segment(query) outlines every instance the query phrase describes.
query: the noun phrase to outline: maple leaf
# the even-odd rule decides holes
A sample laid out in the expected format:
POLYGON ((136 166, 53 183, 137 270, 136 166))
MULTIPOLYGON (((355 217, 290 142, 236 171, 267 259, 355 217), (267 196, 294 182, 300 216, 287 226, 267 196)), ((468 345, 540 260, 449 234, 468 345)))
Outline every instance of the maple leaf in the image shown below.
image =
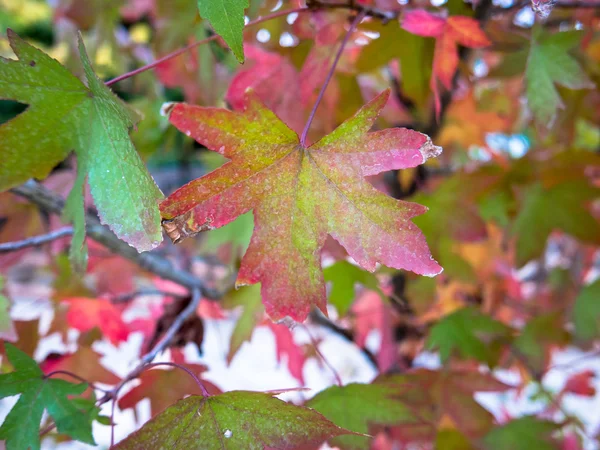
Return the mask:
POLYGON ((559 450, 558 443, 550 437, 559 427, 557 424, 546 420, 540 420, 531 416, 525 416, 498 427, 490 431, 484 438, 484 448, 487 450, 529 450, 533 448, 541 450, 559 450))
POLYGON ((266 51, 252 45, 247 45, 245 51, 247 62, 238 71, 231 81, 225 97, 233 109, 242 110, 245 104, 246 90, 250 88, 254 90, 257 96, 291 128, 297 131, 302 130, 304 115, 304 109, 297 106, 301 102, 300 87, 302 81, 295 67, 283 56, 277 53, 266 51))
POLYGON ((266 447, 273 448, 294 448, 301 445, 318 444, 331 437, 353 433, 335 425, 318 413, 310 409, 289 404, 273 397, 274 393, 265 393, 242 391, 232 391, 223 394, 207 397, 191 396, 170 407, 147 423, 139 430, 115 446, 114 450, 121 450, 147 448, 167 448, 175 450, 186 450, 197 448, 200 442, 203 449, 250 449, 261 450, 266 447))
POLYGON ((301 385, 305 385, 303 373, 303 368, 306 361, 306 356, 304 350, 295 342, 293 333, 285 323, 276 324, 269 321, 268 326, 274 334, 276 343, 276 352, 277 362, 280 363, 283 355, 287 355, 287 364, 290 374, 299 381, 301 385))
POLYGON ((569 332, 564 329, 563 321, 560 313, 552 313, 540 315, 529 320, 518 337, 513 344, 514 348, 520 357, 524 358, 527 368, 533 371, 535 375, 541 376, 544 372, 547 366, 550 361, 551 353, 554 347, 564 347, 569 343, 570 339, 569 332))
POLYGON ((500 354, 501 347, 493 343, 499 343, 498 339, 509 339, 511 332, 510 328, 475 309, 467 306, 441 319, 431 330, 427 342, 428 349, 438 348, 442 362, 447 362, 452 354, 456 352, 462 357, 467 358, 471 357, 486 363, 492 367, 496 364, 500 354))
POLYGON ((595 200, 600 193, 600 189, 591 184, 584 178, 558 184, 549 188, 536 183, 526 190, 519 214, 515 220, 512 232, 516 235, 516 262, 520 266, 543 253, 549 234, 553 231, 559 229, 583 241, 600 245, 600 228, 597 221, 589 212, 583 202, 595 200), (553 214, 549 212, 557 211, 553 214))
POLYGON ((83 184, 87 178, 101 221, 109 226, 117 236, 140 250, 148 250, 157 246, 162 239, 157 201, 162 198, 162 194, 147 171, 129 138, 128 131, 138 120, 136 113, 114 95, 94 73, 81 39, 79 41, 79 52, 85 75, 87 86, 56 61, 24 41, 9 29, 7 33, 12 48, 19 60, 0 59, 0 97, 19 101, 30 105, 26 111, 0 127, 2 162, 0 166, 0 191, 22 183, 31 177, 43 178, 74 148, 78 156, 78 176, 66 204, 66 218, 73 221, 76 228, 72 248, 74 262, 79 266, 85 265, 83 184), (32 145, 39 149, 32 153, 32 145))
POLYGON ((366 348, 367 339, 373 330, 377 330, 380 335, 381 344, 377 354, 377 365, 379 370, 384 373, 392 368, 397 362, 398 352, 394 335, 393 324, 393 313, 389 301, 378 292, 369 290, 365 290, 355 302, 352 308, 352 312, 355 318, 355 334, 354 338, 357 345, 362 348, 366 348))
MULTIPOLYGON (((134 409, 136 404, 146 398, 150 400, 151 415, 155 416, 165 410, 179 400, 189 395, 201 395, 201 391, 195 380, 182 370, 173 369, 171 370, 156 368, 142 373, 139 378, 141 383, 123 396, 118 402, 118 406, 122 411, 130 408, 134 409)), ((186 368, 189 369, 197 375, 207 370, 205 366, 197 364, 184 363, 181 356, 176 362, 186 368)), ((217 394, 221 391, 209 381, 202 380, 203 384, 211 394, 217 394)))
POLYGON ((260 285, 253 285, 237 290, 233 290, 228 293, 223 300, 224 306, 229 308, 240 305, 243 306, 243 311, 238 319, 231 335, 229 349, 227 356, 227 362, 229 365, 244 342, 250 341, 255 328, 262 321, 264 314, 264 308, 261 302, 260 289, 260 285))
MULTIPOLYGON (((361 384, 355 383, 344 386, 333 386, 320 392, 305 404, 316 410, 339 426, 355 432, 364 434, 369 432, 372 426, 394 425, 401 421, 409 422, 415 419, 410 409, 394 397, 400 391, 394 387, 375 383, 371 384, 361 384)), ((358 436, 340 436, 330 440, 330 445, 344 449, 370 449, 371 437, 356 435, 358 436)))
POLYGON ((442 269, 431 257, 424 237, 410 219, 426 211, 421 205, 391 199, 371 186, 364 178, 384 171, 415 166, 440 153, 441 149, 433 145, 427 136, 408 129, 391 129, 367 134, 390 94, 386 91, 373 100, 329 135, 307 148, 300 145, 298 137, 251 93, 247 97, 244 113, 175 103, 168 108, 169 119, 175 126, 207 147, 218 152, 232 160, 220 168, 180 188, 160 204, 164 228, 174 242, 202 231, 223 226, 250 209, 254 211, 255 228, 250 245, 243 258, 236 285, 261 283, 261 292, 267 313, 275 320, 288 316, 303 321, 314 304, 325 313, 326 295, 320 261, 320 253, 328 234, 335 238, 363 268, 373 271, 377 263, 430 276, 440 273, 442 269))
POLYGON ((12 345, 6 342, 5 346, 8 358, 15 371, 7 374, 0 375, 0 398, 4 398, 9 396, 20 395, 19 399, 6 418, 0 429, 0 439, 5 440, 7 449, 23 449, 40 450, 39 428, 44 410, 48 411, 55 423, 59 433, 66 434, 77 440, 91 444, 95 444, 92 434, 91 424, 86 414, 79 410, 68 396, 82 394, 87 388, 87 384, 73 384, 63 380, 44 378, 44 374, 35 361, 12 345))
POLYGON ((127 340, 129 331, 122 319, 119 310, 109 301, 105 299, 96 299, 80 297, 62 299, 69 304, 69 308, 66 319, 70 326, 80 331, 88 331, 97 326, 107 338, 115 345, 127 340))
POLYGON ((405 13, 402 26, 405 30, 420 36, 436 38, 433 63, 432 88, 436 93, 435 78, 439 79, 446 89, 451 90, 453 78, 459 63, 458 45, 473 48, 483 48, 492 44, 480 27, 479 23, 476 19, 464 16, 454 16, 444 19, 423 10, 414 10, 405 13))
POLYGON ((437 431, 437 424, 442 420, 450 420, 459 431, 470 439, 478 439, 484 436, 494 425, 494 417, 473 398, 476 392, 500 392, 505 391, 511 387, 502 383, 489 374, 480 373, 475 371, 451 371, 447 370, 437 371, 419 369, 404 375, 386 377, 378 382, 394 387, 400 391, 397 398, 414 412, 413 420, 407 423, 398 423, 396 427, 396 434, 401 440, 409 442, 414 440, 425 441, 434 441, 437 431), (415 418, 419 418, 419 423, 415 424, 415 418))
POLYGON ((109 371, 98 362, 102 356, 89 347, 81 346, 76 352, 62 355, 50 354, 40 366, 41 370, 46 374, 60 370, 75 373, 84 379, 90 382, 97 382, 112 385, 116 385, 121 379, 109 371))
POLYGON ((595 380, 595 372, 592 370, 584 370, 584 371, 571 375, 567 380, 562 392, 571 393, 588 397, 594 397, 596 393, 596 389, 593 384, 595 380))
POLYGON ((569 54, 569 50, 579 45, 583 32, 575 31, 561 32, 553 34, 544 31, 542 27, 534 27, 532 34, 531 45, 527 61, 525 76, 527 82, 526 89, 529 107, 537 120, 549 128, 553 123, 558 109, 563 107, 563 103, 553 83, 559 84, 571 89, 593 88, 594 84, 590 80, 577 61, 569 54))
POLYGON ((576 299, 573 309, 573 320, 575 327, 575 333, 578 338, 584 340, 590 340, 600 336, 600 302, 597 301, 600 296, 600 280, 597 281, 587 286, 583 287, 576 299))

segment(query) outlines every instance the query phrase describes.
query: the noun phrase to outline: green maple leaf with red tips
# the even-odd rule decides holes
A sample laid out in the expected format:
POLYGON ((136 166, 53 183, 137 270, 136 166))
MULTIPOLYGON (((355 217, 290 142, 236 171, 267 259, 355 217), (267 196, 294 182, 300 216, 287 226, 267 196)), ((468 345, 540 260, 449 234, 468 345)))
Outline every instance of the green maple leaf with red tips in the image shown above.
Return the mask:
POLYGON ((301 145, 297 135, 251 93, 247 94, 244 112, 179 104, 171 105, 167 110, 171 124, 209 148, 232 160, 216 170, 180 188, 160 204, 164 228, 174 242, 199 232, 223 226, 249 210, 253 210, 255 227, 249 247, 243 258, 236 285, 261 283, 261 292, 267 313, 275 320, 288 316, 299 321, 304 320, 314 304, 326 313, 326 292, 320 260, 321 251, 328 234, 340 242, 359 265, 373 272, 377 263, 430 276, 440 273, 442 269, 431 256, 425 238, 410 219, 427 211, 423 206, 390 198, 368 183, 364 178, 388 170, 415 167, 441 152, 427 136, 412 130, 397 128, 368 133, 389 96, 388 90, 371 101, 329 135, 307 147, 301 145))

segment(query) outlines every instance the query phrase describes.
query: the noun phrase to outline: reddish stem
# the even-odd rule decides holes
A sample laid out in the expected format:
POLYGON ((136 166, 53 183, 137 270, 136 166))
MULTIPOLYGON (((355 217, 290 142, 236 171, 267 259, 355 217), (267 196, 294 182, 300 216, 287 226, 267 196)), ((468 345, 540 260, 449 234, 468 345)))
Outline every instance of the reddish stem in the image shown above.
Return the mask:
MULTIPOLYGON (((106 82, 105 85, 110 86, 118 82, 142 73, 159 65, 164 62, 174 58, 194 48, 212 41, 216 40, 220 37, 216 34, 211 37, 194 42, 185 47, 168 54, 157 60, 151 63, 134 70, 121 75, 106 82)), ((250 21, 246 26, 246 28, 278 17, 296 13, 300 13, 310 11, 310 9, 306 7, 298 8, 276 12, 250 21)))
POLYGON ((182 370, 192 377, 202 392, 203 397, 210 397, 210 394, 205 387, 199 378, 189 369, 179 364, 171 362, 158 362, 149 364, 144 367, 144 371, 155 367, 162 366, 169 366, 177 368, 182 370))
POLYGON ((340 59, 344 49, 348 42, 351 35, 362 20, 366 15, 366 11, 362 10, 354 19, 344 37, 322 87, 304 128, 300 140, 301 147, 306 147, 306 140, 310 126, 314 118, 319 105, 323 98, 326 89, 333 76, 336 67, 340 59))
POLYGON ((87 384, 93 389, 98 390, 104 392, 110 392, 109 390, 100 388, 93 383, 78 375, 68 371, 62 370, 57 370, 44 375, 44 379, 50 378, 55 375, 65 375, 87 384))

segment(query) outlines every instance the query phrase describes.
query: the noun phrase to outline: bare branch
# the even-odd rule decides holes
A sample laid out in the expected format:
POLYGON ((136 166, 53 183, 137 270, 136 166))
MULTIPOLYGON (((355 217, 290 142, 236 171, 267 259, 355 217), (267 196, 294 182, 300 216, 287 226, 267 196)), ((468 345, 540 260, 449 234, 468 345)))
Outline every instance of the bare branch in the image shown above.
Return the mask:
POLYGON ((181 299, 188 298, 190 294, 181 294, 155 289, 142 289, 138 290, 117 295, 111 298, 110 301, 115 304, 128 302, 132 300, 136 297, 143 296, 158 296, 169 297, 177 299, 181 299))
POLYGON ((400 10, 390 11, 385 10, 360 4, 352 0, 344 2, 331 2, 316 0, 307 0, 307 6, 311 9, 349 9, 363 14, 367 17, 371 17, 379 19, 384 23, 397 19, 400 14, 400 10))
MULTIPOLYGON (((170 261, 153 252, 140 253, 134 248, 118 238, 107 226, 102 225, 94 215, 86 214, 86 226, 87 236, 106 247, 114 253, 124 257, 135 263, 143 269, 153 273, 164 279, 169 280, 186 287, 191 290, 199 290, 204 297, 211 299, 218 299, 221 295, 217 290, 206 287, 204 282, 189 272, 174 267, 170 261)), ((31 180, 24 184, 11 190, 15 194, 27 199, 41 208, 49 212, 60 215, 64 207, 64 199, 38 183, 31 180)))
POLYGON ((71 236, 73 233, 73 227, 65 227, 46 234, 29 238, 19 241, 4 243, 0 244, 0 253, 7 253, 17 251, 25 248, 39 246, 67 236, 71 236))

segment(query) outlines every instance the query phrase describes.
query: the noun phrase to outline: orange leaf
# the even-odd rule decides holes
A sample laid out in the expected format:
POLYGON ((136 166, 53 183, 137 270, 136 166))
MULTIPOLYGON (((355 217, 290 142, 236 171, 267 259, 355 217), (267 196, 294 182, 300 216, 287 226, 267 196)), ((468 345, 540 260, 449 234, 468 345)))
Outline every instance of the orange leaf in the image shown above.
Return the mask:
POLYGON ((480 27, 479 22, 474 18, 463 16, 453 16, 448 18, 446 23, 445 34, 451 35, 455 41, 466 47, 473 48, 482 48, 491 45, 491 41, 487 37, 480 27))

